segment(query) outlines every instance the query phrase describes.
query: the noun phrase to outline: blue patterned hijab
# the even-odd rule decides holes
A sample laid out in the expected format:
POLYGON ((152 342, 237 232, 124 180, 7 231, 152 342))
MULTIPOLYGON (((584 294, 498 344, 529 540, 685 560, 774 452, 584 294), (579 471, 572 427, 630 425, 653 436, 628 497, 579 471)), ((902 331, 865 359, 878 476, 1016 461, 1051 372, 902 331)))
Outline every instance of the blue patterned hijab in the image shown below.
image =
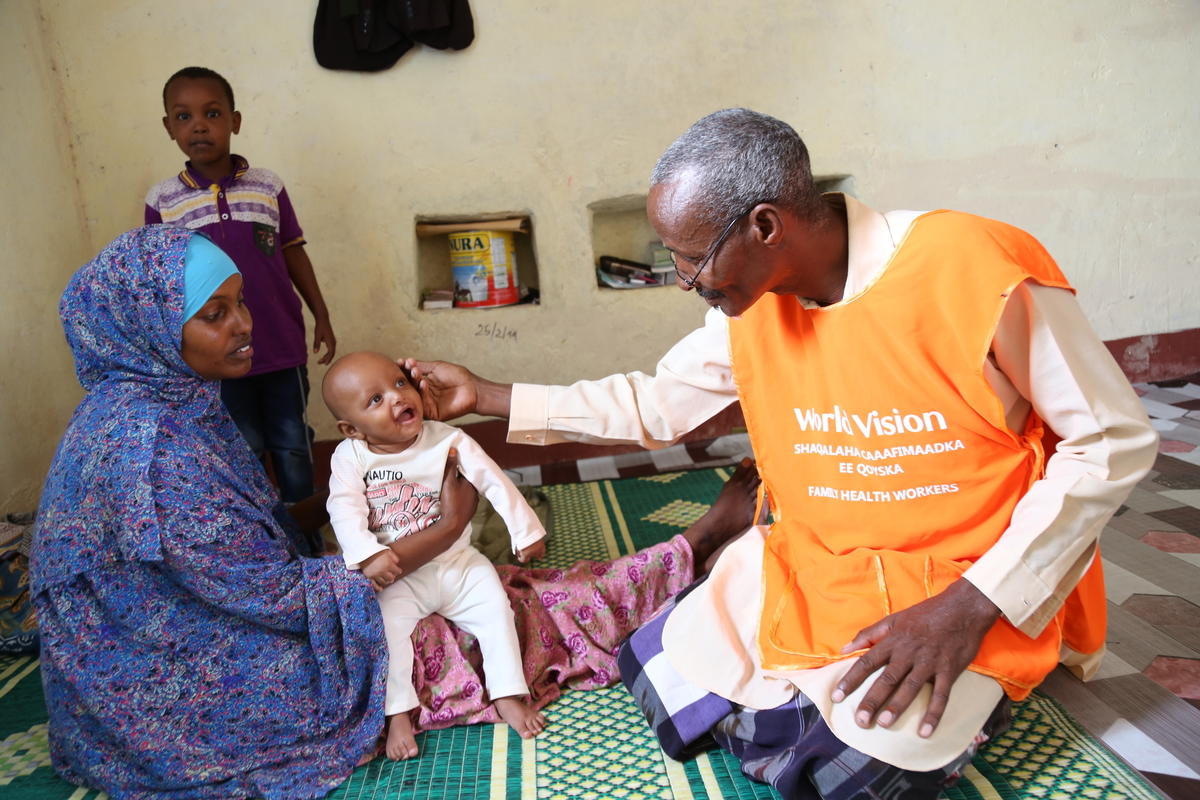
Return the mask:
POLYGON ((283 548, 288 537, 278 530, 272 511, 278 500, 262 469, 220 402, 219 383, 199 377, 181 357, 184 296, 184 256, 193 231, 158 224, 124 233, 72 276, 58 307, 80 383, 87 393, 71 419, 53 461, 42 493, 32 565, 35 592, 115 560, 161 561, 162 521, 169 519, 173 539, 205 541, 213 539, 213 530, 253 520, 273 528, 283 548))

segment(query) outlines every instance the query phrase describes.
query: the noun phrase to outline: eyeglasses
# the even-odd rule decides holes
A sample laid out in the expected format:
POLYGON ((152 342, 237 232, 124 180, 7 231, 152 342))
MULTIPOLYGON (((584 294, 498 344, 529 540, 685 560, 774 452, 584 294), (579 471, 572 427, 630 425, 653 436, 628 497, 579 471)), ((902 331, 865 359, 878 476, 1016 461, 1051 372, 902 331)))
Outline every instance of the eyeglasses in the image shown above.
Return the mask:
POLYGON ((706 253, 697 263, 697 268, 690 278, 679 269, 678 262, 679 256, 673 251, 669 251, 671 259, 678 277, 688 288, 694 288, 695 284, 703 270, 715 255, 729 234, 740 220, 749 214, 762 201, 757 201, 730 221, 706 253))

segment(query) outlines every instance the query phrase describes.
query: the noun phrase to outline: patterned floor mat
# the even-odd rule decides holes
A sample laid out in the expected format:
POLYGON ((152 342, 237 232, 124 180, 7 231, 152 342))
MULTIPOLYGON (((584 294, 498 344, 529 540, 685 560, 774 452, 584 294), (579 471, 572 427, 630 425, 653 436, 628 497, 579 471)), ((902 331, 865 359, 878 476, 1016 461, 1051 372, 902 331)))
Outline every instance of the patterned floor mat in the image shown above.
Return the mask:
MULTIPOLYGON (((658 798, 665 800, 754 800, 779 797, 772 790, 743 778, 732 758, 717 750, 686 763, 675 762, 661 752, 628 694, 619 686, 596 691, 569 693, 547 709, 548 730, 536 740, 521 740, 505 726, 482 725, 425 733, 418 738, 423 754, 412 762, 375 761, 359 769, 329 800, 526 800, 658 798)), ((1017 707, 1013 728, 981 752, 960 782, 947 796, 953 800, 994 800, 1092 798, 1099 800, 1150 800, 1160 795, 1068 717, 1054 701, 1037 694, 1017 707)), ((709 469, 647 477, 545 487, 554 509, 555 530, 547 565, 564 566, 582 558, 609 558, 679 533, 706 510, 730 472, 726 469, 709 469)), ((0 658, 0 796, 9 800, 97 800, 106 796, 59 781, 49 766, 45 711, 36 658, 0 658)))

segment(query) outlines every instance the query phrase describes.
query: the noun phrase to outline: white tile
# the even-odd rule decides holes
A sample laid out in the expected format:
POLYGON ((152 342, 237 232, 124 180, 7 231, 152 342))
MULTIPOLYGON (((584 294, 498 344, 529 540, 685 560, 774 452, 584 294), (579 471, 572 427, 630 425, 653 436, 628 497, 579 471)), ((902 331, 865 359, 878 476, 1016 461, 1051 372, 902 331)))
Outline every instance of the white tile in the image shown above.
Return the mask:
POLYGON ((1188 453, 1168 453, 1164 455, 1195 465, 1200 466, 1200 448, 1198 448, 1188 453))
POLYGON ((1200 567, 1200 553, 1171 553, 1171 555, 1185 561, 1198 567, 1200 567))
POLYGON ((1194 398, 1200 398, 1200 384, 1193 383, 1189 383, 1182 386, 1176 387, 1171 387, 1170 391, 1181 394, 1194 398))
POLYGON ((1200 445, 1200 427, 1193 424, 1185 418, 1183 421, 1178 421, 1174 428, 1168 432, 1160 438, 1185 442, 1196 445, 1200 445))
POLYGON ((612 456, 603 456, 579 460, 577 464, 578 470, 581 482, 586 482, 604 479, 614 479, 620 477, 612 456))
POLYGON ((1184 416, 1188 410, 1172 405, 1143 397, 1141 399, 1146 411, 1149 416, 1161 419, 1173 419, 1184 416))
POLYGON ((1125 504, 1130 508, 1142 514, 1148 514, 1154 512, 1177 507, 1177 503, 1168 499, 1161 497, 1160 493, 1149 491, 1136 486, 1127 499, 1125 504))
POLYGON ((1178 427, 1178 423, 1168 420, 1159 419, 1155 418, 1151 418, 1150 421, 1153 428, 1163 434, 1167 433, 1174 430, 1178 427))
POLYGON ((754 458, 748 435, 744 433, 738 433, 717 437, 709 444, 705 451, 709 457, 715 459, 725 457, 739 460, 745 457, 754 458))
POLYGON ((649 451, 650 459, 660 472, 669 472, 693 466, 693 460, 687 451, 686 446, 676 445, 665 449, 649 451))
POLYGON ((618 470, 625 469, 636 466, 643 466, 652 463, 647 451, 633 451, 635 452, 617 454, 611 457, 618 470))
POLYGON ((1148 400, 1173 405, 1185 402, 1191 399, 1188 395, 1178 392, 1173 388, 1167 388, 1155 387, 1142 395, 1143 401, 1148 400))
POLYGON ((1192 779, 1200 779, 1200 775, 1186 765, 1143 732, 1125 719, 1118 719, 1100 735, 1101 740, 1137 770, 1192 779))
POLYGON ((1172 593, 1127 570, 1108 559, 1103 559, 1103 566, 1107 599, 1120 606, 1134 594, 1165 595, 1172 595, 1172 593))
POLYGON ((1133 674, 1141 672, 1137 668, 1117 656, 1111 650, 1106 652, 1102 659, 1100 667, 1097 672, 1090 680, 1099 680, 1133 674))
POLYGON ((1185 490, 1168 490, 1158 493, 1162 496, 1193 507, 1200 508, 1200 489, 1187 489, 1185 490))
POLYGON ((541 469, 540 465, 532 465, 530 466, 506 469, 505 472, 515 485, 522 486, 538 486, 542 485, 541 469))

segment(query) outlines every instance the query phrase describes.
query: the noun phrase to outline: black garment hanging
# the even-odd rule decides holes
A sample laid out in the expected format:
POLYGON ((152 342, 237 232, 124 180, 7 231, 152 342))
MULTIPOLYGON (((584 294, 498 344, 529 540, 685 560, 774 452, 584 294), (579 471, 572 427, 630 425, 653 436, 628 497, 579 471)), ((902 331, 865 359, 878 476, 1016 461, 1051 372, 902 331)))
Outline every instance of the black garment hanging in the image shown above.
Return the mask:
POLYGON ((464 49, 474 40, 473 18, 467 0, 319 0, 314 25, 313 46, 318 63, 325 68, 362 71, 378 71, 390 67, 417 42, 439 49, 464 49))

